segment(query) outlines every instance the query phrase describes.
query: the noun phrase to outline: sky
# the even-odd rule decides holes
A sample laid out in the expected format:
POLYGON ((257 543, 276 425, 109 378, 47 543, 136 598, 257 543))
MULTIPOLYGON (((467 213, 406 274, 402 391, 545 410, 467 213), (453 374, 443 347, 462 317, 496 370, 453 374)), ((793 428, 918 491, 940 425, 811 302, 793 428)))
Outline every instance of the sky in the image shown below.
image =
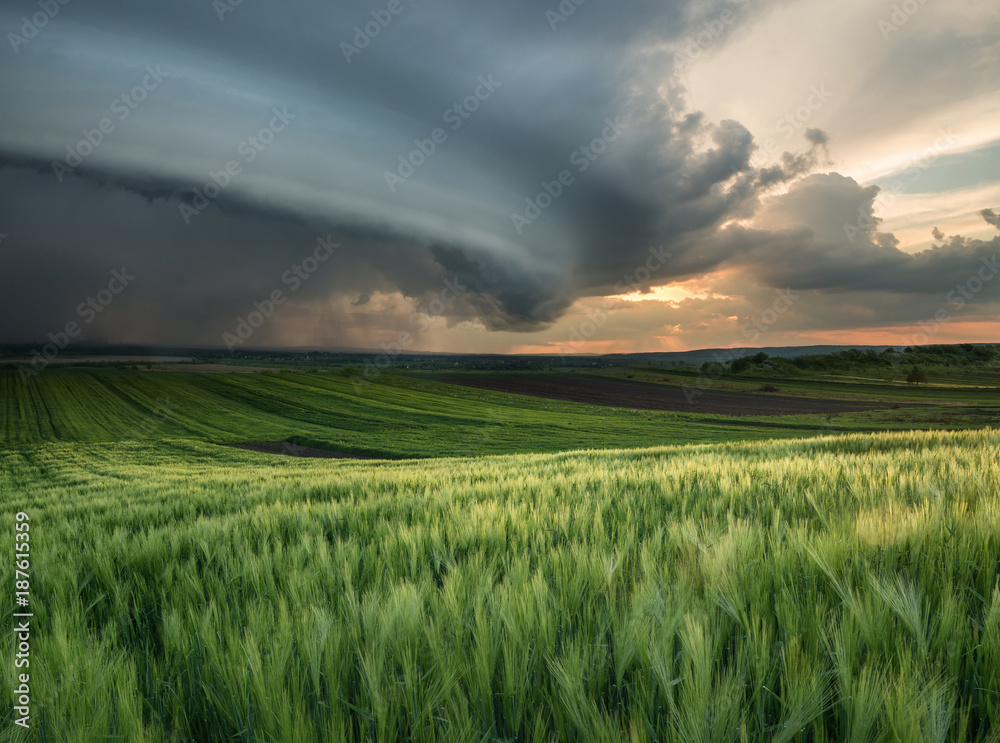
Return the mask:
POLYGON ((625 0, 385 1, 251 0, 8 0, 0 15, 0 343, 97 343, 256 348, 351 348, 479 353, 602 353, 822 344, 918 345, 926 343, 1000 342, 1000 5, 973 0, 625 0))

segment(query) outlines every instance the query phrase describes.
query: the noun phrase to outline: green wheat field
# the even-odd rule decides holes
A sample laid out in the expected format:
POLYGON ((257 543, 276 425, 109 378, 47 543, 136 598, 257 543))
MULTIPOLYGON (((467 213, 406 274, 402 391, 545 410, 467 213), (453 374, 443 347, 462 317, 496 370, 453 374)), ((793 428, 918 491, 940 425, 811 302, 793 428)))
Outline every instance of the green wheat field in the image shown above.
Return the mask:
MULTIPOLYGON (((9 703, 0 711, 0 740, 92 741, 781 741, 913 742, 1000 741, 1000 432, 988 429, 906 431, 883 413, 750 420, 602 408, 454 388, 419 379, 391 378, 359 388, 335 374, 222 375, 52 368, 25 387, 14 372, 0 372, 0 511, 7 545, 12 545, 16 512, 30 515, 32 727, 22 731, 9 703), (372 460, 318 460, 260 454, 219 444, 288 440, 381 458, 372 460)), ((17 685, 13 633, 3 632, 0 641, 5 696, 17 685)))

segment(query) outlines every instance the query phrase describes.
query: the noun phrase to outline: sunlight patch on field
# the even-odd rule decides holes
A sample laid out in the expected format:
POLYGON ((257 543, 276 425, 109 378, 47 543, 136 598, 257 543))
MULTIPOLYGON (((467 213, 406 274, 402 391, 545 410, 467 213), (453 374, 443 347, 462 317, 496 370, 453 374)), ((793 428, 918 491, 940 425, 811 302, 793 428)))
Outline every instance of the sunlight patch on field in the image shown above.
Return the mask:
POLYGON ((911 537, 914 533, 925 529, 929 521, 931 510, 930 505, 926 502, 922 504, 903 508, 896 504, 891 503, 882 508, 867 509, 860 512, 855 522, 855 532, 866 544, 882 546, 900 543, 911 537))

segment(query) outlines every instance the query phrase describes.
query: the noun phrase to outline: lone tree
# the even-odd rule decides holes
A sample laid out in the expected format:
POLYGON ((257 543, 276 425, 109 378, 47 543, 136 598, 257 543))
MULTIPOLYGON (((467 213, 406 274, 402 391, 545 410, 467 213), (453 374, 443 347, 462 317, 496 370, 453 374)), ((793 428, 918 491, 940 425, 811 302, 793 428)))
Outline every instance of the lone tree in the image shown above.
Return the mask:
POLYGON ((928 383, 929 379, 927 373, 915 365, 914 365, 907 377, 906 381, 909 383, 918 385, 922 383, 928 383))

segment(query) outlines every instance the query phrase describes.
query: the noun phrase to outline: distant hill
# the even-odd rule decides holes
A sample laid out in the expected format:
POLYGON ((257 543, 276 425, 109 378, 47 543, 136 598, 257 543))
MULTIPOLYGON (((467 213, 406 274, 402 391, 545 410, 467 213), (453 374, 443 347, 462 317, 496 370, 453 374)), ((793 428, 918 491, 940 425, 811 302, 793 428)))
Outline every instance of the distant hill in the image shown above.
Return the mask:
MULTIPOLYGON (((712 348, 678 352, 660 352, 625 354, 533 354, 527 355, 438 353, 401 350, 395 353, 354 348, 302 349, 240 349, 234 353, 222 348, 83 344, 63 350, 59 355, 60 360, 82 362, 88 357, 98 357, 105 363, 128 362, 130 358, 159 357, 177 357, 211 360, 227 359, 249 362, 305 363, 325 366, 343 364, 363 364, 389 357, 391 366, 420 365, 480 368, 514 368, 556 365, 569 366, 611 366, 635 364, 652 364, 666 366, 699 366, 705 363, 725 364, 737 359, 764 354, 773 359, 801 359, 805 357, 832 358, 850 351, 880 355, 892 346, 848 345, 821 345, 786 347, 740 348, 712 348)), ((40 346, 20 345, 0 345, 0 361, 29 360, 38 352, 40 346)), ((943 349, 987 347, 991 345, 979 343, 916 347, 929 354, 952 353, 943 349)))
POLYGON ((826 355, 854 349, 860 351, 872 350, 877 353, 881 353, 891 346, 845 345, 816 345, 812 346, 788 347, 738 348, 720 348, 704 349, 682 352, 647 353, 637 354, 611 354, 602 356, 601 359, 620 359, 624 361, 634 360, 666 362, 677 362, 685 364, 700 364, 706 362, 723 361, 764 353, 771 357, 791 359, 805 356, 826 355))

